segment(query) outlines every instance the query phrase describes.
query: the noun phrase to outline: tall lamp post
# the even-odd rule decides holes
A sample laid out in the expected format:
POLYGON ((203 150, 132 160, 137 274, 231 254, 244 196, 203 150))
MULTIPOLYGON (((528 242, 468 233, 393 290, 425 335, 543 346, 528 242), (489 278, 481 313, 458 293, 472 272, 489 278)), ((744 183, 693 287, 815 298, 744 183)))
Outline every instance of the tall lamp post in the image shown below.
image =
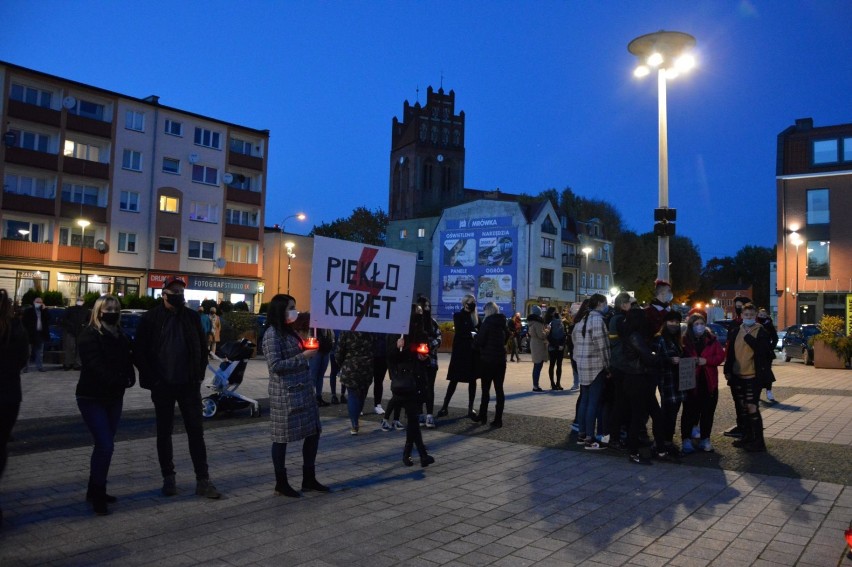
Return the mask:
MULTIPOLYGON (((289 216, 288 216, 283 219, 280 226, 282 244, 278 247, 278 264, 279 268, 277 281, 278 279, 277 293, 281 294, 281 282, 282 250, 286 245, 283 241, 285 230, 285 224, 287 220, 294 218, 300 221, 304 221, 307 217, 304 213, 300 212, 289 216)), ((289 277, 290 262, 288 259, 288 281, 289 277)), ((289 280, 288 282, 288 295, 289 293, 289 280)), ((290 250, 288 250, 288 255, 289 257, 290 250)))
POLYGON ((696 39, 687 33, 660 31, 635 38, 628 45, 628 51, 639 59, 639 65, 634 71, 634 76, 640 78, 649 75, 652 68, 656 68, 658 76, 659 182, 658 209, 655 213, 655 232, 658 237, 658 272, 657 278, 669 282, 669 238, 674 232, 675 210, 669 209, 668 190, 668 160, 666 82, 691 69, 695 64, 695 59, 688 51, 696 45, 696 39))
POLYGON ((584 246, 581 250, 585 255, 586 264, 585 266, 587 278, 586 281, 586 295, 589 296, 591 295, 588 293, 589 287, 589 278, 591 277, 591 273, 588 270, 589 259, 589 255, 593 249, 589 246, 584 246))
POLYGON ((795 291, 793 292, 795 312, 796 314, 794 321, 794 325, 799 323, 798 291, 799 279, 799 260, 798 258, 799 248, 803 241, 800 235, 795 231, 793 231, 790 236, 791 242, 796 247, 795 266, 796 264, 795 287, 795 291))
POLYGON ((77 296, 78 298, 82 296, 82 283, 83 271, 84 249, 85 228, 90 225, 90 221, 84 219, 80 219, 76 222, 81 229, 80 250, 80 254, 79 271, 77 296))
POLYGON ((290 279, 292 266, 291 261, 297 257, 293 251, 296 244, 291 241, 285 243, 288 258, 287 273, 287 294, 290 295, 290 279))

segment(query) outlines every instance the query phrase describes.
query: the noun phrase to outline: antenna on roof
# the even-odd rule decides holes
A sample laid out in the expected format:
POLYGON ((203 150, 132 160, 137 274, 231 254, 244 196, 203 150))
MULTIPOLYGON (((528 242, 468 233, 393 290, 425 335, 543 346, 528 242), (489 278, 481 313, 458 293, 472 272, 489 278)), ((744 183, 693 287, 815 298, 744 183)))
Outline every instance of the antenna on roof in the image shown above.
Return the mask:
POLYGON ((416 102, 419 103, 419 83, 416 87, 416 102))

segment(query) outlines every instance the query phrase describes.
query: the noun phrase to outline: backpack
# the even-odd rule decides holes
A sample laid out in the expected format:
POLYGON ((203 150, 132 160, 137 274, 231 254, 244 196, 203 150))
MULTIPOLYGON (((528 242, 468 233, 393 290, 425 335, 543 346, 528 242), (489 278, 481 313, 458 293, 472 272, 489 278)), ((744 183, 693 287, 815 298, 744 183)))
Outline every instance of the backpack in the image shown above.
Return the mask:
POLYGON ((547 338, 549 345, 557 349, 562 348, 566 342, 566 335, 564 327, 561 323, 555 326, 551 321, 550 327, 550 331, 547 338))

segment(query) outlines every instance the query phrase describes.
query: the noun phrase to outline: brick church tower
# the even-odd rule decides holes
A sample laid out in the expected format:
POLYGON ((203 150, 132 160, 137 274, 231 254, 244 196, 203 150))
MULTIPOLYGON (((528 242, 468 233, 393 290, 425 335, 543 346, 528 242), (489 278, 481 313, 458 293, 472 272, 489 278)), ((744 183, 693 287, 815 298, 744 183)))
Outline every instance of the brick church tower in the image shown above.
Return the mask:
POLYGON ((464 125, 465 117, 464 110, 455 115, 455 93, 451 90, 446 95, 441 87, 436 93, 430 85, 427 90, 427 99, 424 107, 418 101, 413 107, 405 100, 401 122, 394 116, 392 127, 392 141, 390 159, 389 217, 391 221, 423 217, 439 216, 443 209, 464 202, 464 125))

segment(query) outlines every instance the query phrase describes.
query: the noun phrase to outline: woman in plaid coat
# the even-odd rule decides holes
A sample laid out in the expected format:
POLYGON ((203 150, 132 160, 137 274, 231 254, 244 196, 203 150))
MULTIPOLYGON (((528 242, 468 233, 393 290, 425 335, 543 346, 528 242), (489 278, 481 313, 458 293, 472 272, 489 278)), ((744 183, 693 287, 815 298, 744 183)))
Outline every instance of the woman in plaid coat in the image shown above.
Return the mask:
POLYGON ((275 494, 296 497, 302 496, 288 484, 285 463, 287 443, 304 439, 302 448, 303 460, 303 491, 313 490, 321 492, 330 492, 329 488, 318 482, 315 477, 315 463, 321 426, 313 382, 309 372, 309 359, 317 354, 318 350, 305 350, 301 338, 292 327, 299 314, 294 297, 279 293, 271 300, 267 317, 270 326, 262 340, 270 376, 269 389, 270 414, 272 441, 272 459, 276 476, 275 494))

